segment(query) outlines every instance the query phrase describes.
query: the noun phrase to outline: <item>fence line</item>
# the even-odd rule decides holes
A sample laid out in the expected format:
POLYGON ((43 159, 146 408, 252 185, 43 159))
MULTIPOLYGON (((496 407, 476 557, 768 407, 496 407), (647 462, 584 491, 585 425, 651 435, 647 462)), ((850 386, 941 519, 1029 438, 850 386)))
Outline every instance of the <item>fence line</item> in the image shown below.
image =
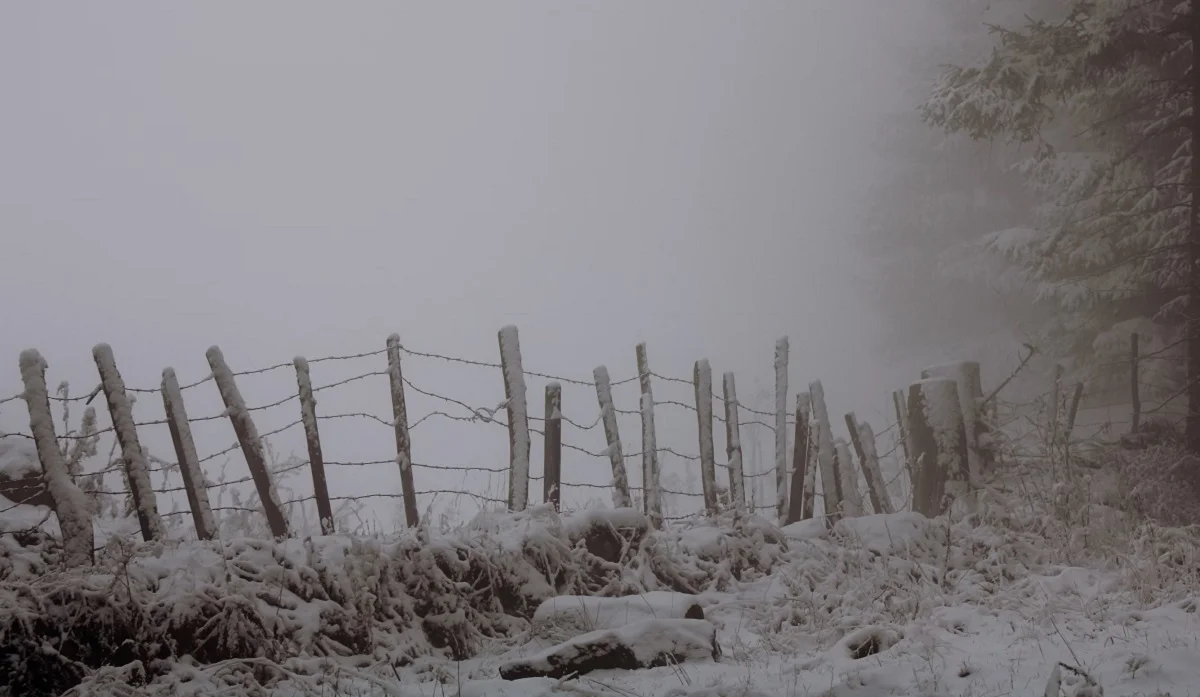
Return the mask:
MULTIPOLYGON (((494 424, 500 429, 510 429, 510 419, 499 417, 498 412, 509 407, 510 399, 506 399, 493 406, 474 406, 467 401, 414 385, 407 376, 402 376, 403 388, 430 399, 462 409, 466 414, 459 415, 436 409, 429 411, 408 425, 409 433, 431 419, 440 418, 455 422, 494 424)), ((128 466, 116 453, 116 443, 112 452, 99 471, 77 473, 74 477, 91 495, 128 496, 128 489, 112 489, 101 486, 105 476, 128 466)), ((1003 405, 1008 425, 1023 421, 1037 426, 1037 409, 1045 407, 1047 397, 1053 390, 1023 402, 1003 405)), ((511 472, 513 468, 449 464, 413 460, 410 467, 419 470, 497 475, 511 472)), ((722 413, 770 417, 791 427, 796 424, 795 416, 755 409, 733 400, 724 410, 714 409, 711 417, 723 424, 728 421, 722 413)), ((399 350, 405 356, 501 371, 502 364, 412 350, 400 345, 399 350)), ((591 421, 573 418, 558 409, 555 414, 524 415, 530 421, 545 423, 553 415, 583 434, 599 430, 605 419, 602 411, 591 421)), ((326 414, 316 413, 316 421, 361 420, 394 429, 398 420, 361 410, 326 414)), ((66 443, 90 443, 93 450, 101 437, 116 433, 112 425, 79 432, 73 428, 55 437, 66 452, 66 443)), ((413 489, 414 496, 463 496, 491 505, 510 505, 513 500, 458 489, 413 489)), ((876 457, 890 461, 904 447, 904 432, 899 421, 894 421, 874 434, 876 439, 892 435, 894 444, 876 457)), ((599 451, 563 438, 558 447, 599 461, 614 462, 611 442, 599 451)), ((362 380, 389 375, 387 370, 372 370, 311 388, 317 395, 362 380)), ((358 468, 399 464, 399 457, 354 461, 333 459, 323 462, 327 468, 358 468)), ((205 491, 232 492, 235 497, 240 496, 232 487, 256 481, 252 475, 229 479, 205 480, 202 486, 205 491)), ((356 496, 322 496, 328 502, 351 502, 372 499, 406 500, 406 509, 415 508, 403 493, 377 493, 356 496)), ((522 375, 577 387, 597 389, 597 382, 526 370, 522 375)), ((66 408, 77 403, 90 404, 101 391, 99 387, 85 395, 69 396, 63 387, 60 393, 49 395, 49 400, 66 408)), ((676 447, 656 444, 651 451, 656 455, 669 455, 688 464, 700 462, 701 456, 676 447)), ((179 463, 150 457, 145 472, 165 478, 179 472, 179 463)), ((293 393, 268 403, 244 408, 245 414, 261 414, 300 400, 300 393, 293 393)), ((384 357, 387 349, 347 355, 320 357, 306 361, 311 364, 384 357)), ((610 490, 612 485, 568 479, 553 483, 561 490, 610 490)), ((269 473, 276 478, 309 469, 309 460, 297 460, 274 465, 269 473)), ((705 498, 704 493, 665 486, 660 481, 652 483, 661 493, 690 500, 705 498)), ((305 424, 302 417, 257 434, 260 443, 305 424)), ((261 375, 297 366, 294 361, 253 369, 230 372, 233 377, 261 375)), ((673 399, 651 399, 652 408, 662 406, 698 414, 697 405, 673 399)), ((646 370, 642 377, 695 388, 697 379, 677 378, 646 370)), ((737 428, 754 427, 773 434, 777 427, 758 418, 736 418, 737 428)), ((198 464, 210 463, 244 448, 242 443, 235 444, 198 458, 198 464)), ((219 413, 187 418, 187 424, 209 423, 230 418, 233 408, 228 407, 219 413)), ((772 497, 767 500, 750 499, 745 507, 752 511, 784 510, 772 497)), ((219 502, 211 511, 262 513, 261 505, 225 505, 219 502)), ((748 483, 763 477, 778 476, 778 472, 768 467, 754 472, 742 471, 740 481, 748 483)), ((285 508, 310 502, 321 503, 317 494, 282 499, 278 504, 285 508)), ((155 495, 172 495, 185 492, 187 487, 163 484, 150 488, 155 495)), ((139 431, 168 424, 168 419, 133 420, 133 427, 139 431)), ((178 388, 184 393, 215 380, 212 374, 178 388)), ((703 514, 703 510, 685 515, 665 515, 658 509, 660 519, 671 521, 690 519, 703 514)), ((742 463, 714 462, 727 479, 731 469, 736 471, 742 463)), ((644 448, 636 452, 620 452, 619 462, 644 458, 644 448)), ((897 483, 906 470, 898 466, 885 484, 885 489, 897 483)), ((126 387, 125 391, 135 394, 161 394, 161 389, 126 387)), ((524 487, 530 481, 545 482, 546 473, 526 472, 524 487)), ((643 416, 642 409, 620 409, 613 406, 613 413, 628 416, 643 416)), ((1145 383, 1135 371, 1134 383, 1161 392, 1164 386, 1145 383)), ((640 376, 636 374, 610 384, 616 386, 637 383, 640 376)), ((0 406, 26 398, 23 392, 0 400, 0 406)), ((645 494, 647 481, 627 487, 630 492, 645 494)), ((1139 357, 1134 361, 1161 357, 1168 347, 1139 357)), ((1148 415, 1164 409, 1176 396, 1141 414, 1148 415)), ((1 509, 0 513, 12 510, 33 499, 28 498, 1 509)), ((164 517, 174 517, 189 511, 171 510, 160 513, 164 517)), ((545 429, 530 426, 527 432, 545 437, 545 429)), ((726 403, 725 397, 707 389, 711 398, 726 403)), ((26 433, 0 434, 1 436, 33 437, 26 433)), ((825 499, 820 490, 813 490, 814 497, 825 499)), ((854 462, 838 463, 853 470, 854 462)), ((868 450, 856 448, 861 459, 868 450)), ((857 479, 856 487, 861 487, 863 480, 857 479)), ((839 420, 831 415, 830 420, 836 424, 839 420)))

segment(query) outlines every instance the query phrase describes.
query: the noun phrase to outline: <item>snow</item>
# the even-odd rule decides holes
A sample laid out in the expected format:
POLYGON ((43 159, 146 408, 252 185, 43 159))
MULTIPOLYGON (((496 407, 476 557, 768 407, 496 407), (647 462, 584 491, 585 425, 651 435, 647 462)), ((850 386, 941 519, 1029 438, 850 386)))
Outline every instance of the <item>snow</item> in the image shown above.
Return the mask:
POLYGON ((530 456, 531 447, 526 396, 526 388, 518 337, 518 331, 516 325, 507 325, 499 331, 499 344, 504 375, 510 436, 509 504, 511 509, 521 511, 528 505, 530 456))
POLYGON ((789 342, 787 337, 781 337, 776 344, 774 365, 775 373, 775 454, 777 516, 781 523, 787 519, 789 486, 788 480, 787 423, 788 366, 789 342))
POLYGON ((603 629, 616 629, 632 622, 650 619, 684 619, 695 608, 700 608, 701 604, 696 596, 668 591, 649 591, 635 595, 618 597, 573 596, 557 596, 544 601, 536 610, 532 619, 532 628, 535 634, 542 637, 562 639, 561 634, 565 631, 573 631, 572 636, 603 629))
POLYGON ((102 384, 107 400, 111 419, 117 440, 120 446, 131 494, 135 502, 144 537, 155 540, 164 538, 164 530, 148 469, 148 462, 139 440, 133 416, 132 402, 126 392, 124 382, 117 368, 111 347, 101 342, 93 348, 93 355, 102 379, 102 384))
POLYGON ((14 436, 0 438, 0 478, 12 480, 41 476, 41 468, 38 458, 36 449, 32 441, 24 438, 14 436))
POLYGON ((598 366, 593 372, 599 406, 607 443, 606 453, 609 457, 613 475, 613 506, 618 509, 630 507, 631 503, 627 473, 625 468, 623 452, 619 434, 617 415, 614 405, 609 374, 605 366, 598 366))
POLYGON ((66 561, 69 566, 81 566, 90 563, 94 555, 92 527, 89 518, 87 497, 71 479, 56 440, 53 419, 45 380, 46 362, 39 352, 30 348, 20 354, 19 363, 30 420, 31 429, 48 488, 53 499, 62 533, 66 561))

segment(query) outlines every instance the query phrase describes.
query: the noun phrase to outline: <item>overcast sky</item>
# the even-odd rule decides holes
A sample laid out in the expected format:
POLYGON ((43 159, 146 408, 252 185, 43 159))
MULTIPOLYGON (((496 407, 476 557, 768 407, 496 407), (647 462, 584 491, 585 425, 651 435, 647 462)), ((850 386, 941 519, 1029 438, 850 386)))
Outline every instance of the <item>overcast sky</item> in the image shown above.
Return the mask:
MULTIPOLYGON (((556 3, 203 3, 9 4, 0 9, 0 221, 3 274, 0 393, 19 392, 18 352, 36 346, 49 361, 51 382, 69 378, 76 393, 97 383, 90 347, 110 342, 128 384, 155 388, 164 366, 175 366, 184 382, 207 375, 204 350, 218 343, 236 371, 311 356, 378 350, 392 331, 413 349, 494 361, 498 328, 518 324, 527 368, 586 379, 602 363, 617 379, 634 374, 634 344, 646 340, 655 371, 688 378, 695 358, 709 357, 716 371, 736 370, 743 393, 770 384, 773 341, 790 335, 792 387, 823 379, 835 416, 850 408, 883 422, 889 393, 907 379, 876 368, 864 344, 874 315, 856 288, 866 269, 849 239, 877 162, 868 148, 888 99, 895 97, 895 48, 917 34, 920 0, 757 0, 749 2, 556 3)), ((503 383, 492 373, 427 367, 413 360, 405 368, 413 382, 486 406, 503 399, 503 383)), ((413 438, 421 459, 507 461, 504 433, 484 451, 454 452, 481 427, 448 422, 413 438)), ((358 383, 321 404, 387 415, 386 380, 358 383)), ((375 424, 371 443, 326 434, 326 448, 360 460, 391 457, 388 429, 375 424)), ((285 370, 274 383, 246 383, 247 402, 265 404, 295 386, 285 370)), ((595 415, 595 395, 569 389, 564 412, 589 423, 595 415)), ((684 415, 670 445, 695 453, 694 415, 684 415)), ((315 383, 382 367, 377 358, 335 373, 314 367, 315 383)), ((0 410, 0 425, 15 431, 25 410, 10 404, 0 410)), ((229 443, 229 424, 217 424, 202 452, 229 443)), ((145 396, 138 417, 161 416, 161 403, 145 396)), ((374 488, 394 487, 393 471, 385 469, 374 488)), ((541 383, 530 381, 530 401, 541 406, 541 383)), ((594 434, 567 434, 599 450, 594 434)), ((621 435, 636 444, 636 420, 621 435)), ((636 392, 628 392, 623 407, 636 409, 636 392)))

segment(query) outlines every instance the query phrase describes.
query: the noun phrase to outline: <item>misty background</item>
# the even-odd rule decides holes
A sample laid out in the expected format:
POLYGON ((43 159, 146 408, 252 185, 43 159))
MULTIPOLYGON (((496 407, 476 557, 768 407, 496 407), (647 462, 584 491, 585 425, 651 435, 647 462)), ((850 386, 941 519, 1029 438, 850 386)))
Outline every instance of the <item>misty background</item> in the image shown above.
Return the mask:
MULTIPOLYGON (((892 422, 890 392, 907 386, 926 365, 954 359, 982 360, 987 384, 1016 365, 1024 308, 953 252, 984 228, 1005 227, 1013 203, 962 173, 996 174, 975 164, 998 156, 981 145, 952 150, 917 115, 941 63, 985 43, 980 2, 765 1, 755 2, 420 4, 415 3, 199 5, 9 5, 0 10, 0 229, 4 230, 0 349, 0 397, 21 392, 17 353, 36 347, 49 362, 49 384, 68 381, 75 396, 99 383, 90 348, 109 342, 128 386, 155 389, 168 365, 188 384, 209 374, 204 350, 218 344, 235 371, 318 357, 380 350, 392 331, 412 350, 497 362, 497 329, 517 324, 526 369, 587 380, 602 363, 617 381, 635 375, 634 345, 645 340, 654 372, 690 380, 694 360, 709 358, 716 376, 734 370, 744 405, 771 409, 773 342, 791 337, 791 394, 821 379, 836 430, 849 409, 883 430, 892 422), (928 210, 960 220, 929 221, 928 210)), ((416 462, 506 467, 507 434, 494 425, 430 419, 412 432, 416 462)), ((406 356, 404 373, 414 384, 475 406, 493 407, 505 398, 499 372, 406 356)), ((385 461, 395 455, 391 430, 366 418, 321 423, 327 460, 385 461)), ((319 394, 319 414, 363 412, 391 418, 385 375, 319 394)), ((400 489, 394 464, 331 472, 333 495, 400 489)), ((502 495, 505 477, 417 469, 417 489, 456 488, 502 495)), ((238 380, 249 405, 267 404, 295 393, 295 374, 287 368, 238 380)), ((659 443, 695 453, 695 415, 659 408, 659 443)), ((312 367, 318 385, 385 368, 382 356, 312 367)), ((607 462, 566 453, 563 479, 607 484, 607 462)), ((594 390, 567 386, 562 411, 587 426, 598 414, 594 390)), ((219 420, 194 426, 201 456, 234 443, 229 423, 219 420)), ((222 411, 211 382, 185 393, 191 417, 222 411)), ((264 433, 299 418, 295 401, 255 417, 264 433)), ((306 457, 300 428, 271 439, 280 456, 306 457)), ((165 425, 140 433, 153 454, 174 461, 165 425)), ((23 403, 0 406, 0 430, 28 430, 23 403)), ((692 403, 691 387, 655 381, 656 398, 692 403)), ((603 432, 567 429, 563 439, 599 452, 603 432)), ((409 421, 447 406, 409 392, 409 421)), ((637 418, 626 415, 621 424, 626 453, 640 450, 637 418)), ((697 478, 685 461, 664 456, 664 478, 697 478)), ((161 398, 139 395, 138 419, 161 419, 161 398)), ((529 379, 530 411, 540 415, 544 380, 529 379)), ((617 387, 617 407, 636 410, 636 386, 617 387)), ((764 467, 771 466, 771 434, 754 429, 764 467)), ((598 490, 565 493, 569 503, 610 497, 598 490)), ((236 450, 226 466, 231 478, 245 473, 236 450)), ((540 473, 541 441, 533 438, 534 473, 540 473)), ((373 513, 389 529, 392 503, 373 513)), ((717 425, 718 461, 723 461, 724 434, 717 425)), ((224 460, 205 464, 214 481, 224 460)))

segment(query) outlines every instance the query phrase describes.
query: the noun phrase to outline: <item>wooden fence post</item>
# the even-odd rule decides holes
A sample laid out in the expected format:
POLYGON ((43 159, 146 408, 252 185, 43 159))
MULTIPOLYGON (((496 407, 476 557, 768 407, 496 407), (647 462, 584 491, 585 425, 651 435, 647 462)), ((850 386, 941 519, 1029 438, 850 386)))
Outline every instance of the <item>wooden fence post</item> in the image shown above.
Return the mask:
POLYGON ((781 525, 787 520, 789 491, 788 485, 787 418, 788 371, 789 353, 789 341, 787 337, 782 337, 776 343, 774 359, 775 379, 775 443, 776 505, 777 519, 781 525))
POLYGON ((1140 432, 1141 406, 1140 391, 1139 336, 1136 332, 1131 334, 1131 403, 1132 407, 1131 426, 1131 433, 1135 435, 1140 432))
POLYGON ((180 468, 186 494, 197 534, 198 540, 210 540, 216 537, 217 529, 207 493, 207 487, 199 461, 180 387, 174 370, 169 367, 163 370, 161 388, 167 422, 180 468))
POLYGON ((793 468, 787 515, 784 524, 789 524, 812 517, 812 494, 811 487, 806 487, 809 471, 809 416, 810 402, 808 393, 797 393, 795 416, 796 420, 793 458, 793 468))
POLYGON ((116 365, 111 346, 103 343, 93 346, 93 356, 99 372, 117 442, 121 449, 123 463, 144 542, 164 538, 164 529, 157 507, 156 497, 148 471, 148 461, 139 441, 132 412, 132 404, 126 392, 125 385, 116 365))
POLYGON ((506 403, 510 441, 510 461, 508 506, 511 511, 521 511, 526 509, 529 496, 529 476, 531 441, 528 423, 527 397, 517 327, 513 325, 507 325, 498 332, 502 371, 505 385, 506 403))
POLYGON ((973 361, 960 361, 933 366, 922 371, 921 379, 946 378, 956 380, 959 402, 963 415, 964 427, 966 434, 968 465, 970 474, 969 485, 972 490, 979 488, 982 477, 982 455, 978 445, 978 437, 981 431, 980 423, 982 419, 980 404, 983 398, 980 363, 973 361))
POLYGON ((316 413, 316 402, 312 387, 309 364, 304 357, 295 357, 293 363, 296 371, 302 423, 304 428, 309 461, 314 487, 314 493, 322 535, 332 535, 335 531, 332 509, 328 491, 326 475, 316 413))
POLYGON ((859 459, 861 468, 866 482, 873 513, 877 514, 894 512, 879 465, 873 429, 865 422, 858 422, 854 413, 850 412, 844 416, 850 433, 851 443, 859 459))
POLYGON ((205 354, 227 412, 254 482, 273 537, 286 538, 289 534, 289 525, 281 506, 272 476, 266 465, 264 449, 256 427, 237 386, 233 373, 227 364, 219 347, 212 345, 205 354))
POLYGON ((638 343, 635 349, 640 389, 640 411, 642 427, 643 494, 643 508, 654 528, 660 528, 662 524, 662 505, 657 442, 654 417, 654 402, 651 381, 651 377, 645 343, 638 343))
POLYGON ((698 425, 701 479, 706 511, 711 517, 718 513, 718 506, 715 473, 715 451, 713 433, 713 397, 711 369, 708 360, 695 361, 693 377, 698 425))
POLYGON ((618 426, 617 416, 613 402, 610 378, 606 366, 598 366, 593 373, 601 416, 606 438, 606 452, 610 460, 613 476, 613 502, 615 508, 632 508, 632 503, 618 426))
POLYGON ((1075 424, 1081 399, 1084 389, 1083 383, 1079 381, 1076 385, 1071 399, 1064 436, 1063 444, 1064 456, 1064 466, 1067 476, 1069 482, 1072 478, 1072 469, 1070 463, 1070 453, 1071 437, 1075 424))
POLYGON ((48 491, 53 502, 63 539, 63 560, 68 567, 86 566, 94 563, 94 533, 86 494, 72 481, 63 455, 58 446, 45 377, 47 363, 37 350, 27 349, 20 354, 19 363, 24 389, 23 396, 29 412, 31 430, 48 491))
POLYGON ((909 421, 906 404, 906 398, 902 391, 898 390, 892 394, 897 421, 897 426, 903 457, 903 466, 908 475, 908 489, 910 497, 915 488, 915 478, 912 460, 912 450, 909 421))
POLYGON ((931 518, 948 511, 951 496, 965 492, 947 491, 954 488, 965 488, 968 471, 966 434, 961 408, 958 402, 958 382, 948 378, 932 378, 914 383, 909 390, 908 413, 916 473, 916 485, 913 498, 913 510, 931 518))
POLYGON ((743 473, 742 448, 740 434, 739 412, 734 374, 726 371, 723 375, 723 386, 724 408, 726 420, 727 454, 730 482, 730 502, 737 511, 746 511, 746 500, 743 473))
POLYGON ((1049 453, 1052 465, 1054 462, 1058 441, 1060 413, 1061 387, 1063 368, 1061 364, 1056 364, 1053 371, 1050 406, 1049 433, 1049 453))
POLYGON ((823 387, 820 381, 812 381, 808 387, 812 402, 812 418, 816 431, 816 446, 815 450, 820 471, 823 496, 823 512, 829 525, 844 513, 842 484, 835 459, 832 431, 825 401, 823 387))
POLYGON ((855 506, 852 501, 860 500, 856 484, 857 476, 848 443, 843 438, 835 438, 834 443, 835 466, 840 478, 844 517, 857 517, 862 515, 861 505, 855 506))
POLYGON ((397 461, 400 473, 406 525, 411 528, 417 527, 419 523, 415 486, 412 468, 412 454, 404 388, 404 381, 401 367, 400 338, 398 334, 392 334, 387 338, 386 349, 391 399, 393 411, 393 423, 397 454, 397 461))
POLYGON ((545 388, 545 424, 544 447, 544 501, 551 503, 556 511, 560 510, 561 498, 562 419, 562 394, 561 385, 557 382, 549 382, 545 388))

